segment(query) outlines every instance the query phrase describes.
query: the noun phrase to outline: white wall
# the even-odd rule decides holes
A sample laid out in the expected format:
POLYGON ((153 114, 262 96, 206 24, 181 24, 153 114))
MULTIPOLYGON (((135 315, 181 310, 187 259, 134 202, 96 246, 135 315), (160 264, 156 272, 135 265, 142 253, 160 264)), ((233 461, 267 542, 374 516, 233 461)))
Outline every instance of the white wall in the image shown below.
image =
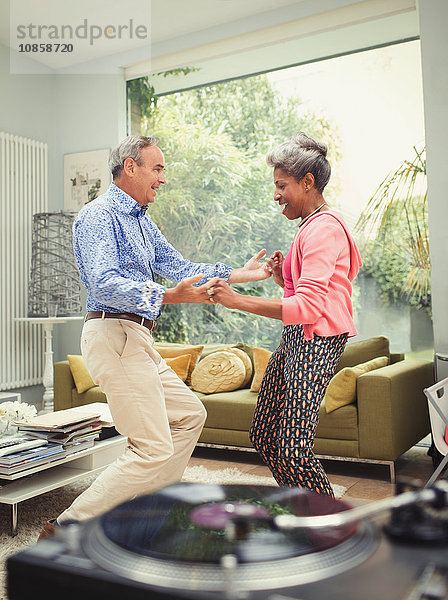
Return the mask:
MULTIPOLYGON (((126 134, 126 96, 124 75, 56 75, 55 95, 54 99, 57 158, 54 172, 57 194, 56 202, 59 207, 63 207, 63 154, 115 147, 126 134)), ((82 321, 58 326, 55 331, 55 360, 64 360, 68 353, 80 354, 79 344, 82 321)), ((86 302, 83 296, 83 308, 86 302)))
MULTIPOLYGON (((0 44, 0 130, 48 143, 48 157, 49 171, 51 172, 55 163, 55 136, 53 102, 54 92, 54 80, 52 76, 31 77, 9 74, 9 49, 0 44)), ((34 404, 38 404, 42 398, 43 386, 31 386, 20 390, 24 401, 34 404)), ((55 182, 50 178, 48 183, 49 195, 55 196, 55 182)), ((32 215, 24 214, 22 219, 32 219, 32 215)))
MULTIPOLYGON (((9 49, 0 45, 0 130, 46 142, 49 146, 48 163, 48 211, 55 211, 63 209, 63 157, 65 153, 79 152, 115 146, 126 134, 125 85, 124 75, 81 76, 71 75, 10 75, 9 70, 9 49)), ((79 340, 82 323, 62 324, 54 328, 54 361, 64 359, 67 353, 79 353, 79 340)), ((25 401, 38 404, 42 397, 42 386, 32 386, 21 391, 25 401)), ((23 215, 23 219, 32 217, 32 215, 23 215)))
POLYGON ((0 129, 13 133, 29 137, 50 143, 54 141, 53 114, 54 76, 39 76, 9 75, 9 48, 0 44, 0 129))
MULTIPOLYGON (((55 146, 54 107, 53 103, 54 93, 54 78, 50 76, 35 76, 9 75, 9 48, 0 44, 0 130, 13 134, 27 137, 48 143, 48 160, 50 170, 55 160, 55 146)), ((55 192, 54 181, 50 178, 48 183, 49 195, 54 196, 55 192)))
MULTIPOLYGON (((448 271, 447 267, 448 245, 448 200, 447 159, 448 149, 447 145, 448 125, 448 38, 446 28, 448 20, 448 3, 444 0, 420 0, 419 5, 425 121, 427 152, 428 198, 430 248, 432 268, 432 299, 435 346, 436 352, 448 353, 448 271)), ((439 377, 448 376, 448 363, 439 363, 439 377)))

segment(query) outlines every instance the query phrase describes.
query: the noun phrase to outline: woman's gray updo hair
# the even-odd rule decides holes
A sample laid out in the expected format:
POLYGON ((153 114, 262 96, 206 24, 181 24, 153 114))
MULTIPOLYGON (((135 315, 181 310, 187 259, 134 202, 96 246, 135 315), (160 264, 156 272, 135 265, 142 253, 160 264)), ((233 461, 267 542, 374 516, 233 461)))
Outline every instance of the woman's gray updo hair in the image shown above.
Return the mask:
POLYGON ((128 158, 132 158, 136 163, 140 165, 141 153, 142 149, 149 146, 157 146, 159 142, 159 138, 133 135, 127 137, 120 143, 118 147, 113 150, 109 158, 109 167, 114 180, 122 173, 124 161, 128 158))
POLYGON ((289 175, 294 177, 299 182, 308 172, 313 174, 317 190, 321 193, 329 181, 331 173, 331 166, 326 158, 327 152, 327 146, 314 140, 302 132, 297 132, 290 139, 282 143, 268 152, 266 159, 269 166, 282 169, 289 175))

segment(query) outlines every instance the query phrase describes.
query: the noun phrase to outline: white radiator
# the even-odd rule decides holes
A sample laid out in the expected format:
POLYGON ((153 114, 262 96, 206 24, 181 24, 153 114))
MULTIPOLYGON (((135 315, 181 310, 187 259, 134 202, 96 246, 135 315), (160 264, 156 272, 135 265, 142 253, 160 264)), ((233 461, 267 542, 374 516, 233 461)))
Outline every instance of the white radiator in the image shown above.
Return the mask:
POLYGON ((47 144, 33 140, 0 132, 0 160, 1 164, 0 181, 1 196, 0 247, 0 391, 42 383, 43 346, 41 326, 16 322, 14 318, 27 316, 27 297, 29 281, 31 257, 32 219, 35 212, 47 212, 47 144))

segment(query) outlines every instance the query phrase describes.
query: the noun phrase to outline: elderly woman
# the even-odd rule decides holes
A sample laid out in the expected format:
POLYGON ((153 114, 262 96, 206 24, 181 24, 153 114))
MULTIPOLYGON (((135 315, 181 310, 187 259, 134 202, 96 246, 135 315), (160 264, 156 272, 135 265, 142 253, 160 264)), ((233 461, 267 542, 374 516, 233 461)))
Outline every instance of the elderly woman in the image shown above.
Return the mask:
POLYGON ((284 289, 283 299, 268 299, 238 294, 223 279, 214 284, 214 300, 231 309, 238 309, 283 321, 284 327, 280 344, 271 357, 264 375, 250 432, 251 441, 270 469, 279 485, 304 487, 333 497, 331 485, 321 465, 312 452, 320 405, 331 377, 346 345, 347 338, 356 334, 352 316, 351 283, 358 272, 361 262, 357 247, 341 215, 330 209, 322 195, 331 173, 326 146, 300 132, 269 152, 266 162, 274 168, 275 200, 282 207, 282 214, 290 220, 299 219, 297 232, 286 258, 277 250, 267 261, 275 282, 284 289))

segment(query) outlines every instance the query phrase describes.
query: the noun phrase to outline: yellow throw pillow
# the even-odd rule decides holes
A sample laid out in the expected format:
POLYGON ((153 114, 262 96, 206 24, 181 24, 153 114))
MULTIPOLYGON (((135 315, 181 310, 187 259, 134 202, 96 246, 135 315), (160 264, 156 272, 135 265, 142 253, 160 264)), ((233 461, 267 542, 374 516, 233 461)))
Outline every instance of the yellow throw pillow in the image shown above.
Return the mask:
POLYGON ((357 379, 360 375, 387 365, 389 361, 387 356, 378 357, 353 367, 346 367, 334 375, 329 384, 325 396, 325 404, 326 412, 330 413, 338 408, 356 402, 357 379))
POLYGON ((238 348, 232 347, 225 350, 232 353, 233 353, 237 356, 242 360, 245 367, 245 378, 243 382, 240 387, 245 388, 248 384, 251 379, 253 373, 253 369, 252 362, 250 358, 246 352, 238 348))
POLYGON ((187 376, 185 383, 190 386, 191 383, 191 376, 197 362, 198 358, 204 347, 203 345, 197 346, 184 345, 176 346, 165 346, 156 343, 153 348, 164 358, 173 358, 187 354, 189 354, 191 358, 187 376))
POLYGON ((96 385, 92 379, 88 371, 83 359, 82 355, 72 355, 68 354, 67 357, 72 375, 74 380, 77 391, 80 394, 90 389, 96 385))
POLYGON ((206 354, 206 356, 202 355, 200 359, 201 363, 208 355, 209 356, 214 353, 224 351, 233 353, 240 358, 243 362, 245 366, 246 372, 245 378, 240 388, 247 388, 253 373, 253 368, 252 361, 249 355, 243 350, 234 346, 228 347, 224 346, 224 348, 214 349, 210 352, 206 354))
POLYGON ((250 389, 250 391, 254 392, 258 392, 260 388, 263 377, 269 360, 273 352, 262 348, 253 347, 254 371, 254 375, 250 389))
POLYGON ((191 360, 191 356, 189 354, 185 354, 174 358, 169 358, 165 359, 167 363, 180 379, 184 382, 186 381, 191 360))
POLYGON ((201 360, 195 368, 192 374, 191 381, 193 389, 199 392, 210 394, 211 393, 230 391, 240 388, 246 377, 246 368, 242 360, 235 353, 226 351, 221 351, 213 353, 201 360))

